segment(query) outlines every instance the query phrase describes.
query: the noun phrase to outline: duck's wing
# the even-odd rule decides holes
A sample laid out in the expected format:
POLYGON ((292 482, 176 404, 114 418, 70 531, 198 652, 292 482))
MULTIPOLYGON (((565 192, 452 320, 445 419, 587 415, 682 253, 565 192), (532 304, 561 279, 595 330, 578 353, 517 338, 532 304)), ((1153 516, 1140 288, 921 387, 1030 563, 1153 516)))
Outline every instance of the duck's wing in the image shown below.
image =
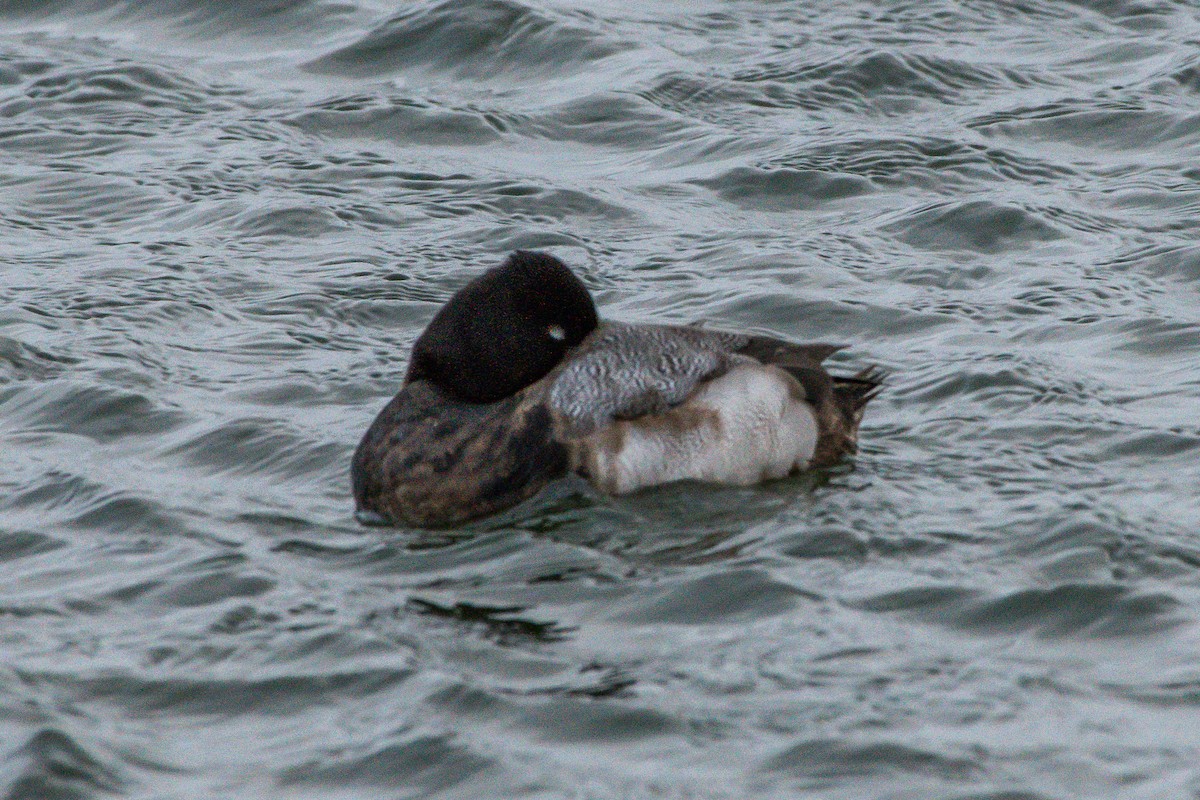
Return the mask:
POLYGON ((822 360, 839 347, 832 345, 797 345, 768 337, 705 329, 697 326, 634 325, 610 322, 603 324, 555 374, 548 402, 574 433, 585 434, 616 419, 629 419, 666 410, 685 401, 702 382, 722 374, 738 359, 750 358, 778 366, 794 375, 811 397, 826 396, 832 391, 829 377, 820 366, 822 360))
POLYGON ((821 404, 833 395, 833 379, 822 365, 824 360, 845 346, 824 343, 798 344, 762 335, 745 335, 746 343, 735 348, 736 353, 782 369, 792 375, 804 389, 808 401, 815 405, 821 404))
POLYGON ((701 381, 721 373, 728 368, 730 345, 742 344, 741 340, 726 342, 709 332, 691 328, 606 322, 557 370, 549 397, 550 406, 568 425, 572 433, 586 434, 616 419, 628 419, 663 411, 684 401, 701 381))
POLYGON ((799 344, 761 335, 747 335, 742 336, 746 343, 736 347, 735 352, 754 358, 761 362, 778 366, 785 369, 791 367, 820 368, 823 361, 835 352, 844 349, 845 345, 838 345, 825 343, 807 344, 799 344))

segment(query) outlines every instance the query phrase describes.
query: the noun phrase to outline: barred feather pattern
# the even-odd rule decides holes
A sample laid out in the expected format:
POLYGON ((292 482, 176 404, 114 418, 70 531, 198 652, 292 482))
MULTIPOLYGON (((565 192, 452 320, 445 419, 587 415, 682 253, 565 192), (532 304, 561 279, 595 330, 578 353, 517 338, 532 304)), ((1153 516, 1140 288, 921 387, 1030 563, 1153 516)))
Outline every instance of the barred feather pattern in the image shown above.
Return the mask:
POLYGON ((647 414, 660 413, 681 403, 693 393, 700 382, 724 373, 733 363, 746 359, 731 352, 749 344, 750 337, 739 334, 681 326, 635 325, 609 322, 590 337, 579 353, 570 359, 555 379, 549 397, 550 406, 566 421, 573 435, 586 435, 614 420, 631 419, 647 414))

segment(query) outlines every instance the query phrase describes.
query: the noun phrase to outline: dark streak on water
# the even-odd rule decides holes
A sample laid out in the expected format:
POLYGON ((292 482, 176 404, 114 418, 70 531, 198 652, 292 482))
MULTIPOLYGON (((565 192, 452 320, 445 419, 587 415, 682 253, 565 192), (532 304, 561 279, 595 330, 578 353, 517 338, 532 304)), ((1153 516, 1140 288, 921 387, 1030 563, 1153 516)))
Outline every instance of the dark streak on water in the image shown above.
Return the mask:
POLYGON ((0 3, 0 783, 5 798, 436 797, 1154 798, 1200 797, 1200 365, 1200 12, 1186 2, 724 2, 580 5, 484 0, 400 3, 64 0, 0 3), (695 320, 853 344, 843 362, 884 364, 895 377, 870 412, 854 467, 745 490, 679 486, 610 501, 568 484, 501 518, 438 534, 360 529, 352 519, 346 469, 351 448, 401 378, 407 348, 434 310, 469 275, 517 247, 551 249, 577 266, 610 315, 630 319, 695 320))

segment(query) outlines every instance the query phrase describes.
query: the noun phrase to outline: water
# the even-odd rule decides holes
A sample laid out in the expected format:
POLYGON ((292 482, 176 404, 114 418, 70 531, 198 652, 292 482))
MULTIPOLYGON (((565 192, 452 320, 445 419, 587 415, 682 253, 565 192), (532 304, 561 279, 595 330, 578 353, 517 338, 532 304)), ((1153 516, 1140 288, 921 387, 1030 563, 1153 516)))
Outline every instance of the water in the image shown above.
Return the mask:
POLYGON ((1200 14, 1186 2, 730 2, 578 4, 505 0, 388 3, 62 0, 0 3, 0 777, 5 798, 922 798, 1200 798, 1200 363, 1200 14), (636 321, 693 321, 850 344, 834 361, 845 370, 877 362, 894 374, 869 411, 853 466, 748 489, 675 486, 614 501, 569 483, 502 517, 439 533, 361 528, 353 519, 347 469, 353 446, 402 378, 408 347, 442 300, 516 247, 549 249, 578 268, 607 316, 636 321))

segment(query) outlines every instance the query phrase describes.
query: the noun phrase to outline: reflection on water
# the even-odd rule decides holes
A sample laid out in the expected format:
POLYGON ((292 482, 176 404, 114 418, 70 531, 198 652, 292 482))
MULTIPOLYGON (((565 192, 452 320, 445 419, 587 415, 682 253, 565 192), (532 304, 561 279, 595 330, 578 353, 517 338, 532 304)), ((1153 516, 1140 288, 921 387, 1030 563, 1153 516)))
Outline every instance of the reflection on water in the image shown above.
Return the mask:
POLYGON ((481 797, 1166 798, 1200 793, 1197 501, 1200 169, 1200 19, 1188 3, 724 3, 586 6, 489 0, 388 4, 64 1, 0 3, 0 454, 0 735, 4 797, 481 797), (849 344, 840 367, 881 363, 893 377, 867 414, 859 457, 838 469, 746 489, 680 485, 613 500, 569 480, 507 514, 443 532, 366 528, 351 516, 349 453, 402 377, 409 346, 440 303, 473 274, 515 248, 549 248, 578 270, 610 318, 716 324, 849 344))

